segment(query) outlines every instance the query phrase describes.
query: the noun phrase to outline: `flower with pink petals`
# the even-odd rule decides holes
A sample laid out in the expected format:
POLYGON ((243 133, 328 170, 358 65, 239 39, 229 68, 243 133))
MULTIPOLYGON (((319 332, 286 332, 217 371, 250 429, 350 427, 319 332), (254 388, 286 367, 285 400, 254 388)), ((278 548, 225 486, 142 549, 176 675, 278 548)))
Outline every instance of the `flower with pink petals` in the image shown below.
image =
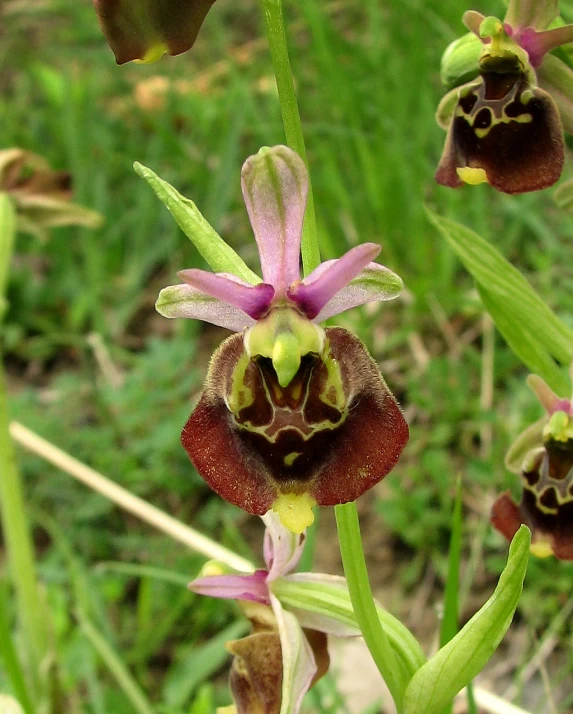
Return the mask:
POLYGON ((510 470, 521 475, 523 490, 519 506, 513 501, 508 491, 497 497, 492 510, 492 524, 510 541, 522 523, 528 526, 532 532, 531 552, 540 557, 554 555, 561 560, 573 560, 573 399, 559 398, 539 376, 531 375, 528 379, 528 383, 545 409, 546 415, 522 433, 508 452, 506 464, 510 470))
POLYGON ((263 280, 253 285, 230 274, 190 269, 178 273, 184 283, 161 290, 156 306, 163 316, 201 319, 237 332, 222 343, 211 359, 203 394, 182 432, 182 442, 200 475, 219 495, 253 514, 262 515, 273 507, 293 530, 300 532, 312 522, 312 505, 333 505, 352 501, 383 478, 392 469, 408 439, 408 428, 398 405, 360 340, 342 328, 323 328, 317 323, 367 301, 395 299, 403 286, 400 277, 374 260, 381 248, 372 242, 354 247, 341 258, 324 262, 306 278, 300 279, 300 247, 308 186, 307 169, 298 155, 286 147, 265 148, 245 162, 242 172, 243 194, 259 251, 263 280))
MULTIPOLYGON (((195 593, 212 597, 238 600, 245 615, 251 620, 254 632, 241 640, 228 643, 227 648, 234 656, 230 677, 230 685, 238 714, 271 714, 298 714, 305 693, 328 670, 329 662, 326 635, 359 636, 359 630, 332 617, 307 611, 291 612, 283 608, 279 599, 272 591, 276 585, 290 581, 315 588, 324 585, 346 590, 344 578, 322 574, 302 573, 293 574, 303 550, 305 534, 295 534, 283 527, 276 514, 268 513, 263 519, 265 523, 264 554, 266 569, 257 571, 249 575, 235 574, 207 574, 194 580, 188 587, 195 593)), ((207 573, 213 570, 214 566, 206 566, 207 573)))
MULTIPOLYGON (((573 133, 573 71, 569 65, 550 53, 561 45, 573 42, 573 25, 552 26, 559 13, 558 0, 511 0, 504 21, 472 11, 465 12, 463 22, 473 34, 459 40, 460 56, 475 46, 479 56, 473 76, 479 72, 479 77, 451 90, 443 99, 438 110, 438 121, 448 132, 444 149, 436 174, 436 182, 451 187, 488 182, 499 191, 514 194, 544 189, 555 183, 561 175, 564 161, 563 130, 573 133)), ((453 67, 457 60, 455 43, 445 52, 446 63, 453 67)))

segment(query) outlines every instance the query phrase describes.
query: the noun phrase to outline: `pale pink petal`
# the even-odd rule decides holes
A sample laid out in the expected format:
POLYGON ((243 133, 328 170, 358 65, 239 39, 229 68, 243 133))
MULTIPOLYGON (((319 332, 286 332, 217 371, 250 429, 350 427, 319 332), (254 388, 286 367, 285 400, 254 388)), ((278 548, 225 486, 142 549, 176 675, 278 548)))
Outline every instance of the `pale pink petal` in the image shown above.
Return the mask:
POLYGON ((288 297, 297 304, 307 317, 311 319, 315 318, 323 308, 336 294, 350 283, 380 252, 380 246, 373 243, 365 243, 352 249, 340 258, 324 263, 303 280, 291 286, 288 291, 288 297))
POLYGON ((155 308, 160 314, 168 318, 186 318, 202 320, 227 329, 238 332, 255 324, 255 320, 238 308, 230 305, 185 284, 166 287, 160 293, 155 308))
POLYGON ((265 147, 245 162, 242 171, 242 191, 259 251, 264 282, 274 286, 278 295, 284 295, 288 286, 299 278, 300 243, 308 190, 308 176, 305 164, 295 152, 284 146, 277 146, 269 149, 265 147))
POLYGON ((265 604, 270 604, 269 590, 266 583, 267 571, 259 570, 250 575, 217 575, 198 578, 190 583, 187 587, 194 593, 216 598, 240 600, 248 600, 265 604))
POLYGON ((507 23, 515 30, 531 27, 537 30, 541 30, 546 29, 559 14, 559 0, 510 0, 504 20, 507 23))
POLYGON ((474 10, 470 10, 465 12, 462 18, 463 24, 474 34, 481 39, 479 32, 479 29, 485 17, 484 15, 474 10))
POLYGON ((549 415, 561 410, 571 416, 573 416, 573 403, 568 399, 558 397, 545 382, 542 378, 533 374, 528 376, 527 383, 549 415))
POLYGON ((261 283, 254 285, 247 283, 232 275, 224 273, 218 273, 214 274, 207 271, 195 269, 180 270, 178 276, 187 284, 200 291, 234 307, 238 308, 255 320, 260 319, 268 310, 275 291, 271 284, 261 283))
POLYGON ((277 598, 271 594, 271 603, 277 622, 281 645, 283 665, 282 696, 280 714, 299 714, 304 696, 309 689, 317 669, 315 659, 310 646, 296 617, 282 608, 277 598))
POLYGON ((528 52, 530 64, 534 67, 540 66, 546 54, 560 46, 566 44, 573 42, 573 25, 564 26, 541 32, 537 32, 529 27, 514 37, 520 46, 528 52))
MULTIPOLYGON (((323 307, 315 318, 315 322, 320 322, 349 309, 373 301, 385 301, 394 299, 398 297, 403 288, 403 282, 399 276, 389 269, 377 263, 372 262, 367 265, 349 284, 337 293, 323 307)), ((323 266, 328 265, 324 262, 323 266)))
POLYGON ((267 582, 269 583, 293 570, 298 563, 302 554, 306 537, 305 533, 295 534, 283 526, 277 514, 271 510, 266 513, 262 518, 265 524, 264 547, 264 558, 269 572, 267 582))

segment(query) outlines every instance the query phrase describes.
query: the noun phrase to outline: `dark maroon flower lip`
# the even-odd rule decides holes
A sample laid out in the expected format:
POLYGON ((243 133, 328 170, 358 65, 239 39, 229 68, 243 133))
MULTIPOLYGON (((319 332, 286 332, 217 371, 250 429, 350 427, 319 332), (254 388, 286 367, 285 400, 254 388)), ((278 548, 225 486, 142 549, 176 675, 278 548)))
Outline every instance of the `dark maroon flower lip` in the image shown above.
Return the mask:
POLYGON ((160 0, 93 0, 102 30, 119 64, 135 60, 145 62, 157 60, 166 52, 172 55, 178 55, 190 49, 194 44, 205 17, 215 0, 160 0))
POLYGON ((449 128, 445 146, 436 174, 437 183, 451 187, 459 187, 465 182, 485 181, 501 192, 512 194, 541 190, 554 184, 560 177, 564 161, 563 131, 556 106, 548 93, 537 87, 532 87, 524 74, 518 70, 505 73, 482 71, 480 79, 461 94, 449 128))
POLYGON ((203 394, 183 430, 182 443, 199 473, 220 496, 251 513, 261 515, 273 507, 282 496, 308 494, 317 505, 326 506, 353 501, 379 481, 394 467, 408 439, 408 428, 397 403, 380 376, 376 365, 358 339, 342 328, 327 328, 324 355, 306 355, 296 375, 286 387, 280 387, 270 361, 254 359, 246 362, 242 335, 232 336, 223 343, 212 359, 203 394), (242 401, 230 398, 232 390, 239 390, 242 401), (229 404, 236 404, 231 412, 229 404))

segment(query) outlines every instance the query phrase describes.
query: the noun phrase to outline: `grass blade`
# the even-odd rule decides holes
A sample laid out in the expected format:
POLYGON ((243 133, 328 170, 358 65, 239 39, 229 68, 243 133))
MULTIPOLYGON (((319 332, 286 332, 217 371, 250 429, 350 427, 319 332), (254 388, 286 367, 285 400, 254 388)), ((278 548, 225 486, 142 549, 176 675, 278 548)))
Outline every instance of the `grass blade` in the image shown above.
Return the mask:
POLYGON ((138 714, 153 714, 153 708, 138 684, 114 650, 81 610, 76 613, 81 630, 97 652, 113 677, 138 714))

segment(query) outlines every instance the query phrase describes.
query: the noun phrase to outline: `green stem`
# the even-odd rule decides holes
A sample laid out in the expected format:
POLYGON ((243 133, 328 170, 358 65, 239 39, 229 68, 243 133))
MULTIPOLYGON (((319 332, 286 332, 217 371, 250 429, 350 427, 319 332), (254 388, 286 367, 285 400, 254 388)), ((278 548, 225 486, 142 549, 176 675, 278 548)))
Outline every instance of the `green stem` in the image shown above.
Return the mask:
POLYGON ((402 711, 403 698, 408 682, 399 668, 397 660, 388 638, 379 620, 369 581, 361 537, 358 517, 355 502, 335 506, 335 511, 341 554, 352 605, 365 642, 394 700, 398 713, 402 711))
MULTIPOLYGON (((38 591, 33 547, 26 515, 20 477, 16 463, 14 447, 9 434, 9 418, 6 386, 2 362, 0 362, 0 512, 2 516, 2 530, 6 546, 7 560, 16 595, 19 620, 26 645, 28 668, 34 701, 39 702, 43 688, 42 666, 47 650, 47 638, 44 609, 38 591)), ((5 306, 5 291, 16 228, 15 211, 8 196, 0 194, 0 305, 5 306)))
MULTIPOLYGON (((308 163, 298 104, 289 59, 282 6, 282 0, 260 0, 272 61, 277 86, 282 117, 287 144, 302 157, 308 168, 308 163)), ((309 176, 309 190, 302 239, 301 250, 304 274, 307 275, 320 264, 320 258, 312 186, 309 176)))

